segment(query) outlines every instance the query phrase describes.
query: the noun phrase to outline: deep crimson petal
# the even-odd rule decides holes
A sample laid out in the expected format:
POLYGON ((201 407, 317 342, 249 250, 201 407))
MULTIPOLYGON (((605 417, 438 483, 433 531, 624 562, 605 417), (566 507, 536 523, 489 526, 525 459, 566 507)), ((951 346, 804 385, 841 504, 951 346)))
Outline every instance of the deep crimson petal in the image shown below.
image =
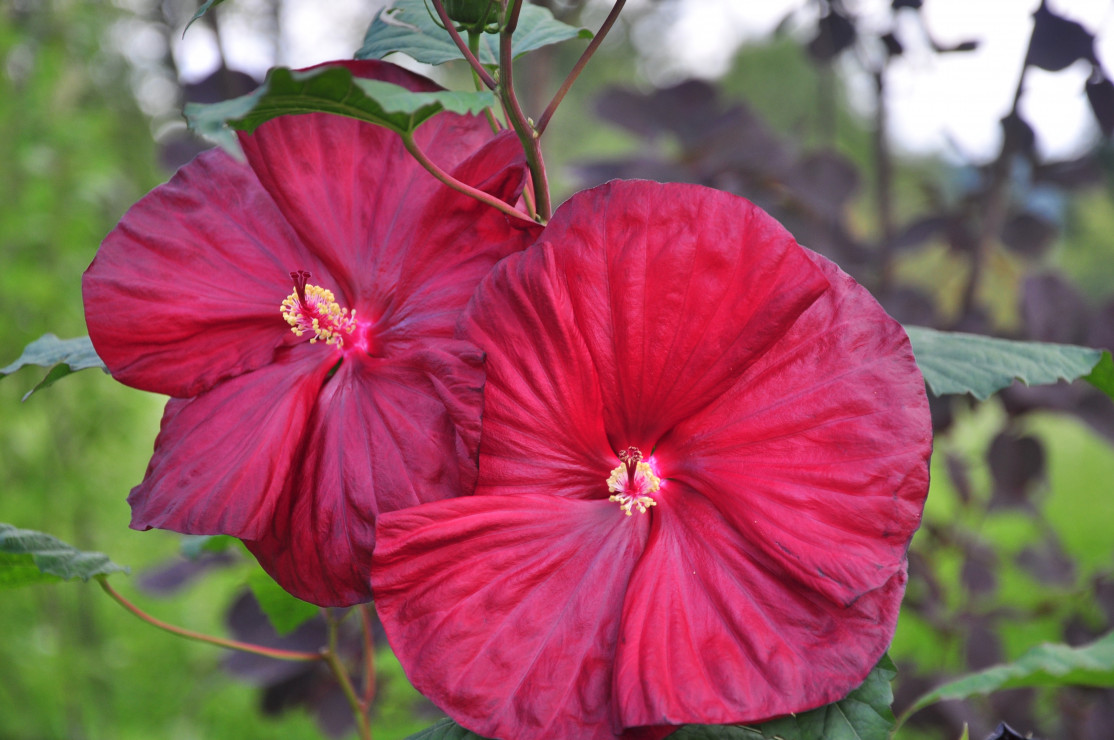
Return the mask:
MULTIPOLYGON (((261 125, 253 134, 239 137, 249 163, 307 247, 327 264, 330 273, 341 281, 345 305, 356 306, 368 318, 375 319, 392 308, 400 276, 412 269, 415 258, 425 261, 434 253, 447 254, 463 249, 468 256, 484 254, 492 261, 526 245, 520 229, 509 227, 501 214, 469 197, 456 193, 433 177, 405 149, 399 136, 390 130, 343 116, 316 113, 276 118, 261 125), (471 230, 476 222, 483 222, 480 237, 495 239, 494 245, 472 237, 471 230), (429 210, 434 203, 451 204, 448 214, 429 210), (436 213, 441 224, 427 224, 429 213, 436 213)), ((442 113, 423 124, 414 135, 418 145, 441 169, 452 172, 493 139, 485 118, 442 113)), ((520 145, 516 170, 507 157, 514 143, 501 136, 501 145, 462 173, 466 179, 478 178, 496 190, 495 195, 510 200, 516 199, 523 175, 520 145)), ((358 76, 379 78, 417 90, 439 89, 429 81, 388 64, 368 61, 345 64, 358 76)))
POLYGON ((840 699, 862 682, 892 638, 905 581, 904 568, 892 573, 879 589, 863 595, 852 607, 844 608, 811 591, 788 587, 777 568, 768 568, 768 559, 754 541, 725 526, 718 510, 704 497, 677 483, 668 503, 654 509, 655 525, 627 589, 615 671, 615 697, 624 725, 703 723, 755 723, 792 712, 799 712, 840 699))
POLYGON ((622 517, 611 502, 573 500, 541 495, 464 497, 381 515, 372 573, 377 609, 393 647, 414 686, 463 725, 487 737, 528 740, 532 738, 613 738, 619 731, 611 701, 611 663, 619 626, 619 608, 630 571, 645 542, 646 521, 622 517))
POLYGON ((667 430, 708 404, 732 385, 740 372, 760 357, 825 289, 828 283, 782 226, 751 203, 736 196, 692 185, 616 181, 576 195, 560 208, 542 236, 543 243, 553 244, 559 268, 570 285, 573 311, 600 378, 608 430, 616 449, 631 445, 650 449, 667 430))
POLYGON ((556 273, 552 247, 537 247, 503 260, 479 288, 462 324, 462 334, 487 351, 484 426, 480 462, 483 475, 477 493, 493 493, 543 491, 550 494, 597 498, 606 493, 606 476, 618 461, 610 450, 603 422, 603 406, 597 377, 588 350, 573 321, 567 283, 556 273))
MULTIPOLYGON (((387 348, 404 348, 433 337, 452 337, 460 320, 461 308, 466 306, 476 287, 499 260, 530 245, 541 232, 541 225, 512 219, 494 209, 443 186, 410 214, 405 234, 400 223, 398 236, 404 247, 380 258, 380 265, 394 259, 398 275, 396 288, 377 325, 377 335, 387 348)), ((526 168, 522 147, 513 132, 507 131, 500 134, 457 167, 452 174, 455 178, 506 201, 513 201, 520 193, 526 168)))
POLYGON ((129 494, 133 529, 161 528, 191 534, 225 534, 245 538, 257 537, 266 530, 303 435, 315 399, 331 364, 318 353, 299 351, 282 352, 273 364, 227 381, 194 398, 169 400, 145 479, 129 494))
POLYGON ((685 481, 713 501, 727 521, 778 565, 782 574, 844 606, 890 581, 904 567, 906 546, 919 523, 928 481, 928 462, 932 440, 924 386, 903 330, 863 288, 823 257, 811 255, 832 286, 765 355, 743 372, 736 385, 713 405, 683 422, 663 441, 658 456, 672 477, 685 481))
POLYGON ((345 606, 371 600, 369 576, 377 516, 384 512, 472 492, 475 482, 483 381, 482 354, 465 342, 444 342, 444 346, 385 360, 355 354, 348 356, 322 390, 287 490, 264 531, 246 543, 265 569, 286 589, 303 600, 325 606, 345 606))
POLYGON ((223 379, 259 368, 272 360, 276 348, 291 335, 278 307, 291 290, 290 269, 308 269, 326 287, 334 287, 320 262, 307 252, 249 168, 217 150, 202 154, 132 207, 105 240, 83 278, 83 293, 89 334, 97 351, 117 380, 141 389, 183 398, 196 395, 223 379))

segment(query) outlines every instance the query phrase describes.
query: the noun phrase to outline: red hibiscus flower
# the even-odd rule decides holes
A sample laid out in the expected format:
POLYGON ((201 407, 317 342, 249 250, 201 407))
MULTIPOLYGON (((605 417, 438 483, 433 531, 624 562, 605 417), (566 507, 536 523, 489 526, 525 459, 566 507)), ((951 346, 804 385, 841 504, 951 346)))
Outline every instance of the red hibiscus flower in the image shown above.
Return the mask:
POLYGON ((466 727, 487 736, 508 739, 660 735, 685 723, 752 723, 838 701, 864 679, 891 640, 906 579, 906 546, 918 525, 927 489, 931 431, 924 386, 903 331, 860 286, 825 259, 802 248, 769 216, 743 199, 696 186, 617 182, 574 196, 557 214, 536 245, 503 261, 480 286, 465 317, 462 334, 487 352, 484 421, 477 494, 389 513, 379 519, 372 575, 376 604, 392 644, 414 685, 466 727))
MULTIPOLYGON (((346 605, 370 599, 369 575, 375 518, 380 512, 470 492, 475 482, 483 379, 480 354, 473 345, 454 338, 454 328, 473 290, 498 259, 529 244, 535 234, 495 210, 444 186, 411 158, 393 132, 347 118, 312 114, 274 119, 241 140, 247 165, 217 150, 204 153, 135 205, 108 236, 83 279, 86 319, 94 346, 116 379, 134 387, 171 396, 145 479, 131 492, 132 528, 240 536, 279 583, 301 599, 324 605, 346 605)), ((524 172, 520 147, 512 135, 493 137, 484 119, 443 114, 422 125, 415 138, 428 155, 456 178, 511 203, 518 197, 524 172)), ((378 61, 345 63, 354 73, 421 90, 437 89, 430 81, 378 61)))

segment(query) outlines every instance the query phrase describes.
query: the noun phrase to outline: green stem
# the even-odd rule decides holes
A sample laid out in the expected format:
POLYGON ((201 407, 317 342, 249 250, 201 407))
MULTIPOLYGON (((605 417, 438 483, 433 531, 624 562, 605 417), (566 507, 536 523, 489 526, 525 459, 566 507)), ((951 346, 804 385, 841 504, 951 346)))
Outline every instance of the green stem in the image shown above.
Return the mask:
POLYGON ((500 32, 499 77, 498 92, 508 119, 523 145, 529 169, 531 173, 538 219, 542 223, 547 222, 552 214, 548 181, 538 133, 523 112, 516 95, 513 82, 513 61, 512 36, 516 28, 523 0, 513 0, 505 25, 500 32))
POLYGON ((626 0, 616 0, 612 9, 597 33, 583 53, 543 113, 536 127, 536 131, 539 136, 543 133, 557 108, 569 90, 616 21, 624 5, 626 0))
POLYGON ((285 650, 225 639, 188 630, 159 620, 146 613, 119 594, 108 582, 106 576, 101 575, 96 577, 103 590, 119 604, 139 618, 157 628, 185 638, 218 646, 282 660, 301 661, 314 661, 326 659, 323 654, 285 650))
POLYGON ((535 223, 532 219, 505 202, 481 190, 472 187, 454 178, 439 167, 422 152, 413 139, 412 133, 399 133, 405 148, 417 161, 435 177, 450 188, 486 204, 509 216, 531 224, 535 223))
MULTIPOLYGON (((468 29, 468 46, 471 51, 478 56, 479 45, 482 34, 472 29, 468 29)), ((484 108, 484 114, 494 134, 503 129, 491 107, 484 108)), ((482 91, 484 87, 484 83, 480 78, 474 67, 471 71, 474 86, 477 91, 482 91)))
POLYGON ((489 89, 494 90, 497 85, 496 81, 487 71, 474 53, 460 35, 444 7, 443 0, 432 0, 433 6, 446 30, 471 67, 473 72, 483 83, 489 89))
POLYGON ((368 709, 362 705, 361 701, 358 697, 347 670, 340 658, 337 650, 339 622, 326 610, 326 620, 328 628, 328 647, 323 653, 323 658, 330 667, 349 703, 356 718, 359 736, 363 740, 371 740, 372 736, 368 709))

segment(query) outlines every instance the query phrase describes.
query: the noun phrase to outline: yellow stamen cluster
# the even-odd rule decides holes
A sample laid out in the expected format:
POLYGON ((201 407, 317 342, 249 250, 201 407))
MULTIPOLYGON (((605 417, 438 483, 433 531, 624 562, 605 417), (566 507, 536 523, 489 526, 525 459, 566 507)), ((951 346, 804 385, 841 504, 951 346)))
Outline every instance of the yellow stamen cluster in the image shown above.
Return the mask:
POLYGON ((312 332, 311 344, 321 340, 331 345, 343 346, 343 334, 350 334, 357 326, 355 312, 339 306, 332 291, 319 286, 306 284, 303 297, 297 289, 283 300, 281 307, 283 317, 291 327, 291 331, 299 337, 308 332, 312 332))
POLYGON ((627 516, 631 516, 633 508, 637 507, 639 513, 646 513, 649 507, 656 505, 656 501, 649 494, 656 493, 660 488, 660 479, 656 476, 648 463, 631 460, 623 463, 611 471, 608 481, 608 488, 614 495, 609 496, 609 501, 619 503, 620 507, 627 516), (635 466, 633 476, 628 468, 633 462, 635 466))

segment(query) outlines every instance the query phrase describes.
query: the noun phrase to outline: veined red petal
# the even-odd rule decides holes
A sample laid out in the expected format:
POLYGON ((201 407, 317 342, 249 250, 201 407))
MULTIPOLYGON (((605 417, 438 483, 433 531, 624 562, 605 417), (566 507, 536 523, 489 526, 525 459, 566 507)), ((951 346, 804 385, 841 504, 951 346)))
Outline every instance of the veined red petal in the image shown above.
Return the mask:
POLYGON ((369 573, 375 538, 375 519, 381 513, 472 492, 475 481, 483 382, 482 355, 466 342, 450 342, 443 348, 422 350, 388 360, 350 354, 323 389, 307 428, 304 444, 296 453, 299 462, 266 527, 245 543, 268 572, 288 591, 304 600, 324 606, 346 606, 371 600, 369 573))
POLYGON ((600 380, 607 429, 616 448, 633 445, 650 450, 669 429, 707 405, 735 383, 738 374, 764 354, 827 287, 827 282, 781 225, 756 206, 736 196, 692 185, 615 181, 574 196, 559 209, 543 234, 542 243, 552 244, 559 272, 576 289, 569 292, 576 324, 587 345, 600 380))
POLYGON ((145 479, 129 494, 133 529, 161 528, 191 534, 226 534, 243 538, 258 537, 268 526, 299 447, 315 400, 331 364, 328 356, 294 350, 280 354, 274 363, 222 383, 195 398, 169 400, 145 479))
POLYGON ((462 334, 486 352, 484 435, 481 442, 480 464, 483 474, 477 493, 541 492, 577 497, 606 497, 606 475, 617 464, 603 425, 603 408, 598 379, 589 352, 573 320, 567 285, 554 269, 553 247, 535 247, 524 253, 513 255, 499 264, 476 293, 462 324, 462 334))
POLYGON ((682 422, 663 442, 658 454, 670 473, 712 500, 730 525, 764 551, 786 577, 844 606, 890 581, 893 574, 904 568, 906 547, 919 522, 928 483, 927 463, 932 443, 925 390, 903 330, 866 291, 825 258, 809 253, 832 285, 764 355, 741 374, 735 386, 712 405, 682 422))
POLYGON ((376 606, 392 645, 414 686, 463 725, 485 736, 521 740, 557 738, 613 739, 620 731, 611 701, 612 661, 619 628, 619 607, 629 574, 645 542, 646 520, 623 518, 611 502, 574 500, 542 495, 463 497, 394 512, 379 517, 372 575, 376 606))
POLYGON ((204 153, 132 207, 105 240, 83 278, 83 294, 89 333, 97 352, 117 380, 137 388, 184 398, 203 392, 221 380, 253 370, 269 363, 290 332, 278 308, 290 290, 290 269, 308 269, 318 282, 332 288, 323 265, 307 251, 250 169, 219 150, 204 153))
MULTIPOLYGON (((530 245, 543 229, 540 225, 513 219, 443 185, 427 201, 415 205, 407 223, 398 225, 401 247, 379 257, 380 268, 392 263, 390 269, 397 272, 395 289, 377 322, 377 334, 384 346, 402 348, 437 337, 452 337, 460 320, 462 307, 466 306, 476 287, 499 260, 530 245)), ((520 194, 526 168, 521 144, 512 132, 504 131, 453 170, 454 178, 506 201, 513 202, 520 194)))
MULTIPOLYGON (((528 243, 519 228, 508 228, 505 217, 474 199, 451 190, 426 170, 407 152, 398 135, 387 129, 342 116, 317 113, 282 117, 265 122, 251 135, 241 134, 240 141, 251 167, 307 247, 328 266, 328 272, 340 281, 345 302, 373 320, 395 308, 397 286, 404 273, 429 268, 420 262, 462 250, 469 256, 484 255, 491 262, 528 243), (436 202, 450 213, 436 211, 438 224, 429 223, 429 208, 436 202), (471 231, 478 220, 484 222, 483 232, 474 239, 471 231)), ((424 123, 415 133, 416 144, 443 170, 452 172, 472 157, 464 174, 495 189, 497 197, 517 198, 524 170, 520 145, 516 171, 506 137, 484 159, 472 156, 492 140, 489 124, 481 117, 441 113, 424 123)), ((414 90, 439 90, 432 82, 389 64, 369 61, 345 64, 358 76, 384 79, 414 90)))
POLYGON ((757 723, 784 714, 803 711, 840 699, 862 682, 891 640, 905 583, 904 568, 889 574, 889 579, 847 609, 818 594, 786 584, 776 563, 755 542, 724 524, 719 512, 707 499, 676 482, 672 499, 655 511, 654 528, 627 588, 615 672, 615 701, 625 726, 696 723, 757 723))

